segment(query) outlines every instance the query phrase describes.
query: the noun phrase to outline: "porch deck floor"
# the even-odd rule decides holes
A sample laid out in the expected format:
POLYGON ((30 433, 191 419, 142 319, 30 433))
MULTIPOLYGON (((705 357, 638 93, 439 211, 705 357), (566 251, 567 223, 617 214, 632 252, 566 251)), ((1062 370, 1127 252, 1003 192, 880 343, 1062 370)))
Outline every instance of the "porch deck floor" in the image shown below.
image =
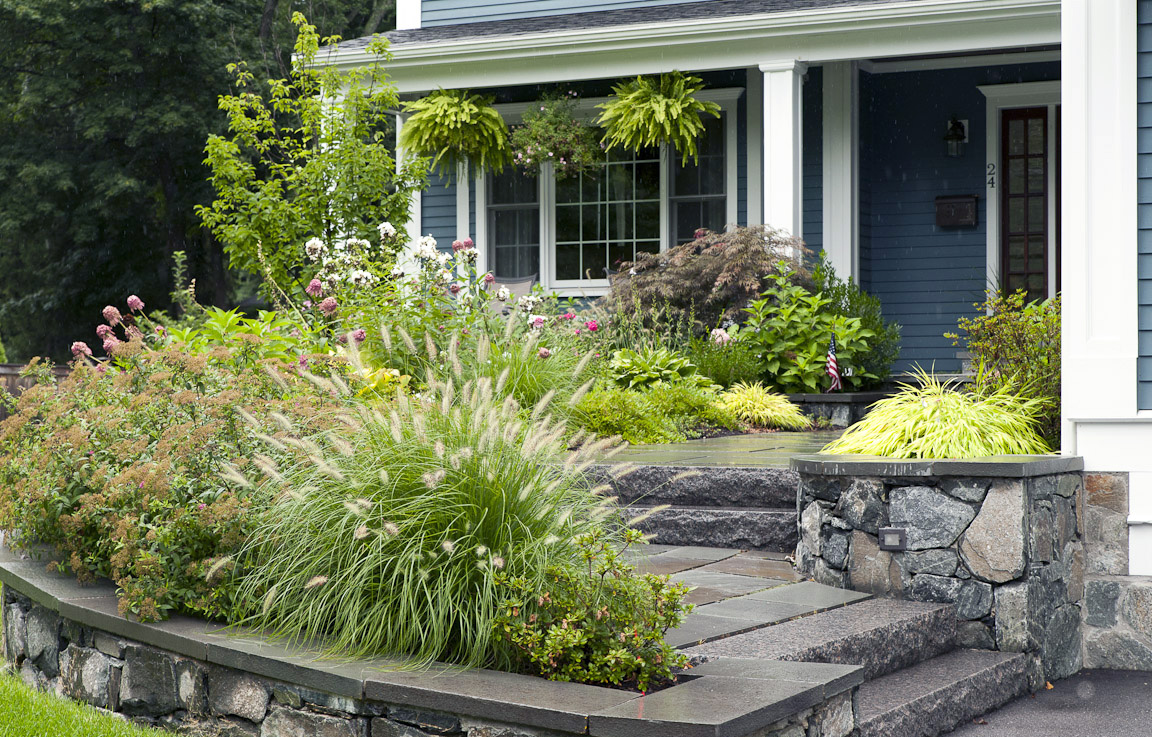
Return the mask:
POLYGON ((788 468, 791 456, 815 453, 840 435, 842 430, 803 432, 771 432, 698 439, 680 443, 630 446, 610 459, 615 463, 633 463, 656 466, 693 467, 747 467, 788 468))

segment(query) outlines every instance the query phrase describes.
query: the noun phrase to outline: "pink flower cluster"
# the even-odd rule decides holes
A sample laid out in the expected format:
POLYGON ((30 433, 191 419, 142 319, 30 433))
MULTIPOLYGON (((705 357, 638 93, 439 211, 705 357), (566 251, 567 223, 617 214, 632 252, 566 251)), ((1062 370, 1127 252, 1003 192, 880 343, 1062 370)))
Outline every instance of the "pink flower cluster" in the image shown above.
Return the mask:
POLYGON ((314 277, 305 288, 305 292, 310 296, 316 298, 320 297, 323 292, 323 286, 321 281, 314 277))
POLYGON ((453 253, 457 253, 461 251, 470 249, 474 247, 474 241, 470 238, 464 238, 466 239, 453 241, 452 246, 453 253))

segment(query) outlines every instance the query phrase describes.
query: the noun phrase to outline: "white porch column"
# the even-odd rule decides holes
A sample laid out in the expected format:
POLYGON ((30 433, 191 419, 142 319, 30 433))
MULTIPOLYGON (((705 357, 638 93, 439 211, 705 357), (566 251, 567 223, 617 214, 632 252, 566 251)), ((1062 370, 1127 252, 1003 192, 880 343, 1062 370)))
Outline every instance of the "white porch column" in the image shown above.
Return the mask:
POLYGON ((1062 441, 1064 453, 1084 456, 1085 470, 1129 472, 1129 569, 1107 572, 1152 575, 1152 427, 1152 413, 1138 411, 1137 392, 1138 320, 1137 93, 1137 4, 1128 0, 1064 0, 1062 7, 1062 143, 1062 441))
POLYGON ((823 64, 823 248, 838 276, 846 281, 850 277, 859 280, 859 211, 858 192, 859 170, 859 124, 858 63, 849 61, 823 64))
POLYGON ((760 64, 763 75, 763 193, 764 199, 763 220, 766 225, 785 230, 802 238, 802 86, 807 64, 796 59, 760 64))

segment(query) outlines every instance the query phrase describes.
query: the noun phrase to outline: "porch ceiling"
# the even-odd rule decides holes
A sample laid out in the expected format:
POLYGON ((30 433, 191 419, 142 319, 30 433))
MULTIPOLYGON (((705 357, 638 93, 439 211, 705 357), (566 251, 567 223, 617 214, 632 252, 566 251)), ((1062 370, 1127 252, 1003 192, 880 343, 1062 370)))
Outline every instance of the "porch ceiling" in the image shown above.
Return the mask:
MULTIPOLYGON (((798 59, 814 63, 839 60, 954 53, 1060 43, 1060 0, 790 0, 713 0, 709 2, 662 6, 661 19, 619 24, 532 30, 531 21, 504 21, 470 25, 474 30, 461 32, 465 25, 399 32, 388 69, 401 92, 418 92, 441 87, 482 87, 495 85, 532 84, 666 72, 677 68, 698 71, 751 67, 776 60, 798 59), (678 19, 675 8, 724 7, 734 12, 678 19), (475 27, 497 28, 497 32, 474 34, 475 27), (510 36, 512 25, 531 30, 510 36)), ((326 62, 344 70, 368 62, 363 38, 340 46, 325 57, 326 62)), ((557 16, 558 20, 624 14, 636 18, 639 10, 557 16)))

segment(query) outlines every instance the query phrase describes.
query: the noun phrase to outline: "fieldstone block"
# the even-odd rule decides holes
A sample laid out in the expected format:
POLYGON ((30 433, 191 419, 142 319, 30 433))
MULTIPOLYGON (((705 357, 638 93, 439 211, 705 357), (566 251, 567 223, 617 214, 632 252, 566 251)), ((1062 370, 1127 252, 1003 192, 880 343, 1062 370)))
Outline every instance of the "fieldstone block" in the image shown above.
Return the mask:
POLYGON ((846 567, 849 543, 849 536, 844 532, 828 526, 823 532, 824 540, 822 544, 823 560, 831 567, 842 570, 846 567))
POLYGON ((1124 618, 1136 633, 1152 641, 1152 585, 1133 583, 1127 589, 1122 609, 1124 618))
POLYGON ((124 653, 125 643, 117 638, 102 632, 94 632, 93 644, 96 649, 108 656, 119 659, 123 658, 124 653))
POLYGON ((901 557, 901 564, 903 569, 908 575, 921 574, 928 574, 942 576, 952 576, 957 573, 958 557, 955 549, 929 549, 931 550, 905 552, 901 557))
POLYGON ((1042 631, 1061 607, 1068 603, 1067 588, 1064 568, 1056 563, 1032 568, 1028 580, 1028 609, 1034 638, 1039 639, 1042 631))
POLYGON ((13 602, 7 606, 4 619, 5 658, 9 663, 20 665, 27 656, 26 635, 26 617, 23 609, 13 602))
POLYGON ((63 619, 61 622, 61 629, 60 634, 63 641, 82 647, 87 648, 94 647, 93 634, 91 630, 74 621, 63 619))
POLYGON ((841 496, 834 511, 848 524, 851 529, 857 529, 877 536, 880 527, 884 525, 884 506, 882 501, 883 485, 878 481, 871 479, 854 479, 841 496))
POLYGON ((1050 502, 1042 501, 1033 505, 1030 527, 1030 557, 1032 561, 1048 563, 1055 559, 1055 540, 1056 536, 1053 511, 1050 502))
POLYGON ((1128 550, 1127 545, 1121 546, 1086 542, 1084 546, 1085 570, 1086 575, 1106 575, 1123 576, 1128 574, 1128 550))
POLYGON ((260 737, 360 737, 359 725, 353 720, 275 706, 261 724, 260 737))
POLYGON ((208 714, 208 698, 207 667, 196 661, 182 658, 176 660, 177 696, 180 706, 192 714, 208 714))
POLYGON ((907 529, 907 550, 922 550, 932 548, 945 548, 951 546, 972 521, 975 515, 973 508, 931 487, 919 486, 894 488, 890 493, 889 523, 894 527, 907 529))
POLYGON ((899 592, 902 588, 899 565, 891 553, 880 550, 876 538, 861 531, 852 532, 848 577, 849 587, 857 591, 863 591, 883 596, 899 592))
POLYGON ((993 483, 980 511, 960 540, 959 551, 968 568, 975 577, 994 583, 1004 583, 1022 576, 1025 565, 1025 542, 1024 538, 1025 508, 1022 484, 1018 481, 999 480, 993 483))
POLYGON ((1129 512, 1128 494, 1129 478, 1127 473, 1085 473, 1084 478, 1084 483, 1086 502, 1087 506, 1103 508, 1122 515, 1127 516, 1129 512))
POLYGON ((64 693, 69 696, 100 708, 113 708, 110 698, 111 660, 108 656, 96 650, 85 648, 72 644, 66 650, 67 657, 61 657, 62 671, 61 676, 64 693))
POLYGON ((814 710, 813 716, 809 719, 810 733, 819 737, 848 737, 855 728, 855 720, 852 703, 852 695, 850 691, 836 696, 814 710))
POLYGON ((1031 478, 1027 482, 1029 489, 1031 498, 1035 500, 1049 500, 1056 495, 1057 481, 1056 477, 1050 475, 1031 478))
POLYGON ((1053 502, 1054 523, 1056 530, 1056 551, 1063 551, 1069 543, 1077 540, 1076 519, 1072 501, 1058 497, 1053 502))
POLYGON ((392 720, 414 726, 425 732, 438 735, 450 734, 461 731, 460 719, 453 715, 433 712, 426 712, 403 708, 390 709, 389 716, 392 720))
POLYGON ((1085 537, 1087 542, 1098 543, 1108 546, 1119 546, 1128 547, 1128 535, 1127 514, 1113 511, 1105 508, 1089 506, 1086 511, 1086 524, 1085 537))
POLYGON ((275 684, 272 689, 272 699, 278 704, 292 708, 298 709, 303 705, 303 701, 299 693, 293 688, 279 684, 275 684))
POLYGON ((38 605, 32 607, 25 616, 27 658, 49 679, 57 677, 59 673, 59 644, 60 620, 56 613, 38 605))
POLYGON ((1069 601, 1080 602, 1084 597, 1085 558, 1083 546, 1080 542, 1074 542, 1065 547, 1063 559, 1066 570, 1067 590, 1069 601))
POLYGON ((825 518, 824 509, 819 502, 813 501, 807 505, 801 514, 800 521, 800 537, 812 555, 817 556, 822 556, 822 530, 825 518))
POLYGON ((1096 627, 1111 627, 1116 626, 1121 587, 1119 582, 1107 580, 1088 580, 1085 585, 1084 606, 1085 620, 1088 625, 1096 627))
POLYGON ((961 477, 957 478, 946 478, 941 480, 940 489, 949 495, 966 502, 980 503, 984 500, 991 482, 989 478, 978 478, 961 477))
POLYGON ((802 479, 799 489, 802 498, 809 499, 814 498, 834 502, 839 499, 841 492, 841 480, 837 478, 828 478, 816 476, 809 476, 802 479))
POLYGON ((1061 497, 1066 498, 1071 498, 1081 490, 1082 482, 1080 474, 1062 474, 1057 477, 1057 483, 1056 494, 1061 497))
POLYGON ((956 599, 958 617, 967 620, 976 620, 987 616, 991 610, 993 595, 992 585, 975 580, 963 581, 956 599))
POLYGON ((177 700, 178 692, 178 683, 173 656, 161 651, 133 644, 126 646, 120 688, 121 710, 128 715, 156 717, 174 712, 180 705, 177 700))
POLYGON ((952 603, 956 602, 964 582, 953 577, 938 576, 929 574, 917 574, 910 579, 909 592, 910 598, 919 601, 946 603, 952 603))
POLYGON ((1067 678, 1081 669, 1081 617, 1079 608, 1074 605, 1067 604, 1057 609, 1050 619, 1046 620, 1040 644, 1041 649, 1040 653, 1045 675, 1050 680, 1067 678))
POLYGON ((251 675, 225 668, 212 667, 208 674, 209 707, 213 713, 236 716, 257 723, 262 722, 266 715, 271 695, 270 690, 266 683, 251 675))
POLYGON ((815 581, 824 585, 839 588, 845 588, 847 583, 847 576, 844 571, 831 567, 824 558, 819 558, 815 560, 813 572, 813 577, 815 581))
MULTIPOLYGON (((371 723, 371 737, 428 737, 428 733, 419 730, 409 725, 396 722, 383 718, 374 718, 371 723)), ((468 736, 481 735, 485 737, 505 737, 502 731, 493 731, 489 728, 483 727, 474 729, 469 729, 468 736)))
POLYGON ((1152 671, 1152 647, 1129 634, 1113 630, 1091 632, 1085 640, 1085 667, 1094 668, 1106 668, 1126 670, 1152 671))
POLYGON ((1032 650, 1034 645, 1028 615, 1028 585, 1025 581, 998 587, 994 594, 995 611, 994 613, 996 645, 998 650, 1013 652, 1026 652, 1032 650))
POLYGON ((995 639, 990 629, 984 624, 978 621, 965 621, 957 623, 956 634, 956 646, 962 648, 992 650, 996 647, 995 639))

